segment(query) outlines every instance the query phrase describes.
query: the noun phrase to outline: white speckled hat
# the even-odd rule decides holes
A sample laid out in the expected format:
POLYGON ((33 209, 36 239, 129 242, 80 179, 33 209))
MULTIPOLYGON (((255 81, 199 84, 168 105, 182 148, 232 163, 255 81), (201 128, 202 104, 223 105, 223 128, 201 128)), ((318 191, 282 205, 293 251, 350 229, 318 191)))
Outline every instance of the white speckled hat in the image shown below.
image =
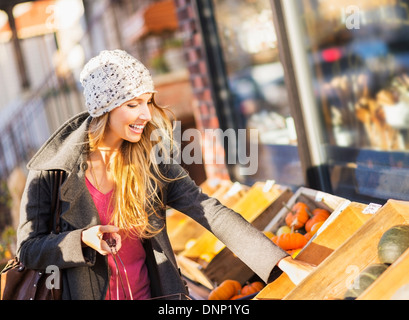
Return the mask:
POLYGON ((89 112, 92 117, 98 117, 108 112, 130 100, 145 93, 151 93, 155 92, 152 78, 147 68, 139 61, 124 51, 116 49, 117 50, 105 50, 100 52, 100 54, 90 60, 84 67, 80 75, 80 81, 84 89, 85 102, 89 112))

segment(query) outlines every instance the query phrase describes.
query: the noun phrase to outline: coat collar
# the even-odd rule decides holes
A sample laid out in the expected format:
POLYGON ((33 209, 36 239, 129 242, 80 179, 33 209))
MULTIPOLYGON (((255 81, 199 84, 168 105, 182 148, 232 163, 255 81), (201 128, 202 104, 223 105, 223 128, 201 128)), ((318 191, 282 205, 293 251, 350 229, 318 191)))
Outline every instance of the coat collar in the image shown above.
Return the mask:
POLYGON ((46 142, 37 152, 29 162, 26 167, 30 170, 63 170, 68 173, 67 177, 61 188, 61 200, 70 202, 84 192, 86 187, 85 180, 85 172, 87 169, 87 144, 86 142, 88 129, 91 118, 87 112, 82 112, 70 119, 61 126, 46 142))
POLYGON ((88 128, 91 118, 88 113, 85 111, 70 119, 61 126, 46 142, 37 152, 29 162, 27 165, 28 169, 39 170, 54 170, 58 169, 66 171, 69 173, 75 171, 75 166, 78 165, 79 160, 83 160, 81 156, 85 156, 87 148, 86 140, 88 128))

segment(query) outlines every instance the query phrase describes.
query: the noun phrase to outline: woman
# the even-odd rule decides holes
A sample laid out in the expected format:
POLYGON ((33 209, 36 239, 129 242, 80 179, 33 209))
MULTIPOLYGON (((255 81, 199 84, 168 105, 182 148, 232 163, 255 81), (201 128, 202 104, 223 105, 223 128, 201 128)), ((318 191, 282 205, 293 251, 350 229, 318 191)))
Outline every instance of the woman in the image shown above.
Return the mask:
POLYGON ((266 282, 276 265, 295 279, 302 279, 310 270, 310 266, 296 263, 283 251, 236 213, 202 192, 179 165, 158 162, 155 156, 160 149, 162 159, 166 157, 166 148, 171 142, 172 127, 163 109, 156 104, 154 98, 155 91, 149 71, 137 60, 122 50, 105 50, 86 64, 80 76, 88 111, 81 113, 69 120, 55 132, 30 161, 28 165, 29 173, 22 201, 20 225, 18 231, 18 257, 29 268, 44 268, 52 264, 63 270, 63 299, 147 299, 159 296, 181 293, 189 294, 181 276, 166 231, 166 206, 170 206, 188 215, 212 232, 266 282), (61 234, 50 234, 47 226, 50 218, 50 170, 63 170, 68 174, 60 190, 60 197, 62 201, 61 234))

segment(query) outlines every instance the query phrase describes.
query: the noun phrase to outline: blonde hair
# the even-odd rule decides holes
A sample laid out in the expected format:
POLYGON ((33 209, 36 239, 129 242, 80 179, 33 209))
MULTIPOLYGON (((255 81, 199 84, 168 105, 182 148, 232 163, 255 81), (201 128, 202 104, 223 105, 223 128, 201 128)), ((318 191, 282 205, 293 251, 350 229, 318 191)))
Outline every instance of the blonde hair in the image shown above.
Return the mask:
MULTIPOLYGON (((149 216, 157 213, 157 208, 165 210, 165 206, 161 198, 163 182, 176 180, 182 177, 171 179, 162 174, 155 157, 154 148, 159 148, 162 158, 170 159, 172 151, 168 147, 175 148, 171 121, 165 111, 170 111, 157 105, 152 94, 152 119, 146 125, 139 141, 134 143, 124 140, 120 147, 120 152, 111 160, 110 167, 115 185, 110 205, 113 210, 110 223, 118 227, 124 231, 126 236, 149 238, 160 232, 163 227, 151 225, 149 221, 149 216)), ((109 113, 91 120, 88 134, 90 151, 91 152, 97 149, 99 144, 102 140, 108 123, 109 113)))

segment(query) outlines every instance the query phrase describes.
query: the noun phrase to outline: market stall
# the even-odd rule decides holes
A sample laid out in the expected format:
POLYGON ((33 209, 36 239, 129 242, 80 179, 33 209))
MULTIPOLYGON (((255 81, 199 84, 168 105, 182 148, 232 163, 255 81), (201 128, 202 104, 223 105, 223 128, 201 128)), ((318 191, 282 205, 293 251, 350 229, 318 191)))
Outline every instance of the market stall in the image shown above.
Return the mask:
POLYGON ((230 206, 241 214, 274 242, 292 255, 292 258, 316 265, 316 269, 297 286, 283 273, 271 283, 265 284, 244 264, 210 233, 206 232, 198 234, 196 240, 188 245, 184 250, 177 253, 177 259, 183 275, 188 281, 195 297, 201 299, 307 300, 372 299, 408 299, 409 278, 406 273, 409 262, 409 231, 409 202, 390 199, 385 205, 359 203, 316 190, 302 187, 293 193, 287 188, 270 182, 257 182, 235 203, 230 206), (289 238, 294 235, 305 238, 302 242, 293 241, 289 238), (318 218, 324 210, 328 212, 328 216, 318 218), (309 217, 303 220, 303 214, 309 217), (284 241, 276 241, 281 237, 284 241))

